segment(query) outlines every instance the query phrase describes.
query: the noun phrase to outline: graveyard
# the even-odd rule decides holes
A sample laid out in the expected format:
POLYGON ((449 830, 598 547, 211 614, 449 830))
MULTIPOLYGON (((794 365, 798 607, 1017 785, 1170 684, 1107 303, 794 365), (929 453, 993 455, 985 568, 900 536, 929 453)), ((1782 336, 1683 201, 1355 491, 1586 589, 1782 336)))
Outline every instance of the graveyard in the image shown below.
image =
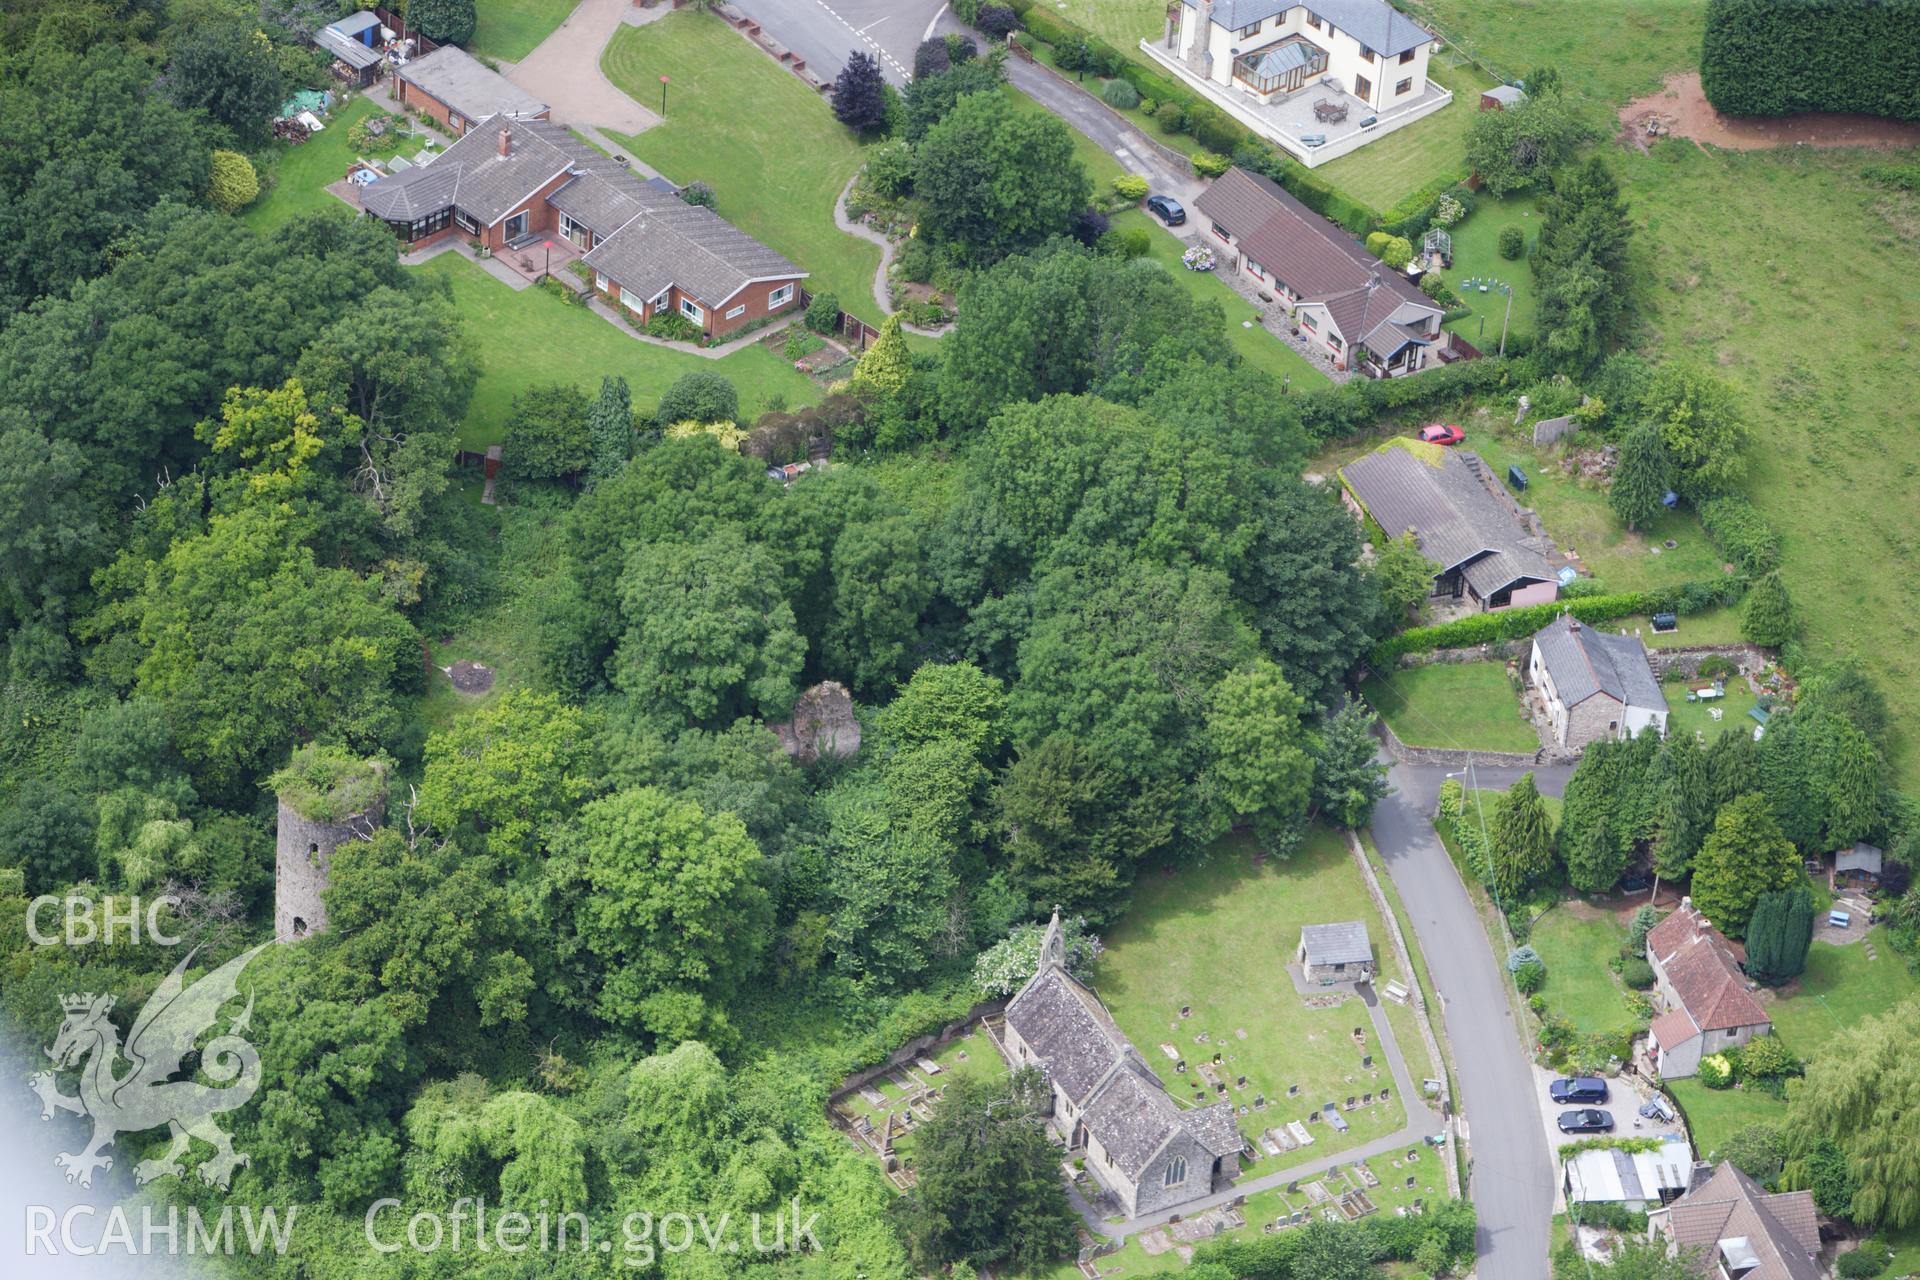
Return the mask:
POLYGON ((987 1033, 977 1024, 953 1039, 912 1057, 857 1088, 846 1091, 831 1103, 837 1117, 853 1140, 880 1162, 898 1189, 905 1190, 913 1184, 911 1157, 914 1131, 929 1118, 951 1080, 1004 1074, 1007 1066, 987 1033))

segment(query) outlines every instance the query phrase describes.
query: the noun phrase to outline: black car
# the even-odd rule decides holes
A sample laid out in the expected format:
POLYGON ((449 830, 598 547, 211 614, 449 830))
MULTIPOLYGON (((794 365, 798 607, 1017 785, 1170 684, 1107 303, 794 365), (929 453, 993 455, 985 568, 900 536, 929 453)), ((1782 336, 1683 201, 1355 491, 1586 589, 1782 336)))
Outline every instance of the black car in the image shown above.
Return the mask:
POLYGON ((1148 209, 1170 227, 1184 224, 1187 218, 1184 208, 1178 201, 1169 196, 1156 194, 1149 197, 1146 203, 1148 209))
POLYGON ((1605 1080, 1597 1077, 1559 1078, 1551 1082, 1549 1090, 1552 1101, 1562 1105, 1605 1103, 1609 1098, 1609 1089, 1605 1080))
POLYGON ((1562 1112, 1557 1121, 1559 1129, 1565 1133, 1599 1133, 1610 1132, 1613 1128, 1613 1120, 1609 1112, 1596 1109, 1577 1109, 1562 1112))

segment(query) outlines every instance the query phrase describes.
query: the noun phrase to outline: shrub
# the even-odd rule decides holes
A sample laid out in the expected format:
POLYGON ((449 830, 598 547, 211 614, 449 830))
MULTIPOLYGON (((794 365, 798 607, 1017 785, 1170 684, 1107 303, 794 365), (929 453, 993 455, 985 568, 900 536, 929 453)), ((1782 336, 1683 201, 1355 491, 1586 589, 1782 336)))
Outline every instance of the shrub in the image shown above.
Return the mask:
POLYGON ((1166 101, 1161 103, 1154 113, 1155 119, 1165 128, 1174 133, 1185 132, 1187 125, 1186 109, 1182 103, 1175 101, 1166 101))
POLYGON ((1194 152, 1189 158, 1195 171, 1201 177, 1212 178, 1222 176, 1232 165, 1231 157, 1212 151, 1202 150, 1194 152))
POLYGON ((1151 251, 1151 239, 1149 230, 1142 227, 1129 227, 1121 231, 1123 255, 1129 259, 1146 257, 1151 251))
POLYGON ((244 155, 233 151, 216 149, 212 152, 208 196, 210 203, 222 212, 233 213, 253 202, 260 194, 260 183, 252 162, 244 155))
POLYGON ((1381 255, 1381 259, 1385 265, 1396 270, 1404 269, 1411 261, 1413 256, 1413 248, 1409 240, 1400 236, 1395 236, 1388 241, 1381 255))
POLYGON ((1630 920, 1627 945, 1632 954, 1644 956, 1646 949, 1646 935, 1660 919, 1660 912, 1650 904, 1639 908, 1630 920))
POLYGON ((1762 1035, 1752 1040, 1734 1055, 1734 1073, 1741 1081, 1773 1081, 1801 1074, 1801 1064, 1777 1035, 1762 1035))
POLYGON ((662 396, 656 410, 656 420, 663 423, 685 422, 712 423, 737 419, 739 407, 738 394, 731 382, 719 374, 704 370, 695 370, 681 375, 662 396))
POLYGON ((1133 174, 1124 174, 1112 180, 1112 188, 1117 195, 1129 201, 1139 201, 1148 194, 1149 182, 1145 177, 1133 174))
POLYGON ((1517 260, 1522 257, 1525 251, 1525 235, 1521 227, 1509 225, 1500 231, 1497 241, 1497 249, 1501 257, 1508 260, 1517 260))
POLYGON ((1449 192, 1442 195, 1436 203, 1431 218, 1432 224, 1442 228, 1450 227, 1466 217, 1467 209, 1457 193, 1449 192))
MULTIPOLYGON (((695 341, 701 336, 701 329, 684 316, 676 313, 661 313, 646 322, 645 329, 650 336, 671 341, 695 341)), ((629 311, 629 315, 637 318, 637 314, 629 311)))
POLYGON ((1513 974, 1516 987, 1522 994, 1530 995, 1538 991, 1545 981, 1546 969, 1543 964, 1536 962, 1521 966, 1513 974))
POLYGON ((1249 135, 1247 129, 1221 111, 1210 106, 1197 105, 1188 112, 1188 129, 1205 149, 1230 157, 1249 135))
POLYGON ((1794 638, 1796 627, 1791 602, 1785 587, 1777 573, 1769 573, 1757 579, 1748 591, 1741 619, 1741 633, 1751 643, 1767 647, 1780 647, 1794 638))
MULTIPOLYGON (((1577 598, 1470 615, 1451 622, 1408 629, 1374 647, 1370 660, 1374 667, 1385 668, 1401 655, 1517 639, 1532 634, 1564 611, 1587 623, 1599 623, 1634 614, 1670 611, 1683 614, 1696 613, 1738 601, 1744 585, 1735 579, 1713 582, 1697 582, 1656 590, 1577 598)), ((1400 379, 1363 385, 1368 388, 1415 382, 1432 377, 1442 377, 1452 369, 1423 373, 1420 379, 1400 379)), ((1457 369, 1498 362, 1486 359, 1452 367, 1457 369)), ((1302 402, 1331 393, 1322 393, 1299 398, 1302 402)), ((1354 384, 1349 384, 1333 394, 1346 393, 1354 384)))
POLYGON ((1507 966, 1510 972, 1516 972, 1525 965, 1535 964, 1544 966, 1544 962, 1535 949, 1530 946, 1520 946, 1510 950, 1507 960, 1507 966))
POLYGON ((1528 1008, 1537 1015, 1544 1016, 1548 1007, 1545 995, 1538 993, 1529 996, 1527 1002, 1528 1008))
POLYGON ((1697 1077, 1703 1086, 1713 1090, 1723 1090, 1729 1088, 1733 1082, 1732 1064, 1725 1054, 1714 1054, 1702 1058, 1698 1064, 1697 1077))
POLYGON ((913 78, 917 81, 928 79, 945 73, 951 69, 952 56, 944 39, 931 38, 922 42, 916 49, 913 62, 913 78))
POLYGON ((974 25, 990 39, 1004 41, 1014 31, 1020 29, 1021 21, 1013 9, 998 5, 981 5, 974 25))
POLYGON ((407 16, 412 25, 437 42, 465 46, 471 41, 476 25, 476 12, 474 0, 412 0, 407 10, 407 16))
POLYGON ((1915 76, 1913 58, 1887 58, 1884 50, 1912 47, 1913 3, 1867 3, 1860 0, 1830 6, 1838 21, 1803 24, 1804 6, 1779 4, 1776 0, 1714 0, 1706 8, 1700 66, 1703 94, 1720 112, 1735 116, 1776 116, 1806 111, 1857 112, 1898 119, 1920 120, 1920 76, 1915 76))
POLYGON ((952 6, 955 16, 963 23, 970 25, 976 25, 983 5, 983 0, 953 0, 952 6))
POLYGON ((1624 959, 1620 973, 1623 982, 1630 988, 1637 991, 1643 991, 1653 987, 1655 980, 1655 975, 1649 962, 1644 957, 1635 956, 1624 959))
POLYGON ((1736 665, 1731 659, 1715 654, 1704 658, 1698 665, 1698 677, 1704 679, 1722 679, 1732 676, 1737 669, 1736 665))
POLYGON ((1126 80, 1117 78, 1107 83, 1101 93, 1102 101, 1111 107, 1121 110, 1130 110, 1140 105, 1141 97, 1137 89, 1126 80))
POLYGON ((1367 235, 1364 242, 1367 252, 1376 258, 1380 258, 1384 256, 1387 246, 1392 238, 1387 232, 1376 230, 1367 235))
POLYGON ((837 332, 840 323, 841 311, 837 295, 831 292, 822 292, 812 296, 806 312, 804 322, 808 328, 818 333, 831 335, 837 332))
POLYGON ((1843 1280, 1870 1280, 1885 1273, 1890 1260, 1885 1242, 1875 1239, 1864 1241, 1857 1249, 1840 1256, 1835 1265, 1835 1274, 1843 1280))
POLYGON ((1443 780, 1439 792, 1437 813, 1439 817, 1451 821, 1457 821, 1461 814, 1464 796, 1464 787, 1458 778, 1448 778, 1443 780))
POLYGON ((796 362, 821 349, 825 344, 820 338, 804 330, 791 330, 783 348, 784 357, 791 362, 796 362))
POLYGON ((680 198, 687 204, 711 209, 716 207, 716 196, 712 187, 703 181, 696 180, 682 187, 679 193, 680 198))
POLYGON ((1703 501, 1697 509, 1701 524, 1723 556, 1745 574, 1755 577, 1779 567, 1780 543, 1778 532, 1744 496, 1728 495, 1703 501))

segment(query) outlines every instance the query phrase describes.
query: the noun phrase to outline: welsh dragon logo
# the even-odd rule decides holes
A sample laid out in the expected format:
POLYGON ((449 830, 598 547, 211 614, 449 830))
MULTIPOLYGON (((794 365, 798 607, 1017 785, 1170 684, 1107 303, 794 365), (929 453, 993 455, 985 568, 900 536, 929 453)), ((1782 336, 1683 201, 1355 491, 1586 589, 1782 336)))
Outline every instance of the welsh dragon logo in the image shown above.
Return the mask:
POLYGON ((231 1137, 214 1123, 213 1115, 243 1106, 257 1091, 261 1078, 258 1051, 240 1035, 249 1028, 253 998, 224 1033, 200 1047, 200 1073, 217 1082, 238 1081, 220 1088, 189 1080, 170 1080, 237 990, 238 976, 268 942, 239 956, 187 987, 183 976, 196 951, 182 958, 141 1010, 123 1046, 108 1016, 115 1002, 113 995, 69 994, 62 999, 66 1017, 52 1048, 44 1050, 56 1069, 35 1074, 29 1084, 42 1101, 42 1119, 51 1119, 56 1109, 86 1116, 95 1122, 91 1140, 79 1154, 61 1153, 54 1158, 70 1181, 89 1188, 95 1169, 112 1169, 113 1157, 101 1154, 120 1133, 136 1133, 167 1124, 173 1137, 171 1146, 161 1157, 140 1162, 133 1170, 138 1184, 184 1172, 179 1160, 195 1137, 216 1150, 198 1169, 201 1180, 225 1190, 235 1168, 250 1163, 250 1157, 233 1149, 231 1137), (54 1072, 79 1069, 78 1097, 61 1095, 54 1072), (123 1075, 114 1072, 121 1059, 132 1065, 123 1075))

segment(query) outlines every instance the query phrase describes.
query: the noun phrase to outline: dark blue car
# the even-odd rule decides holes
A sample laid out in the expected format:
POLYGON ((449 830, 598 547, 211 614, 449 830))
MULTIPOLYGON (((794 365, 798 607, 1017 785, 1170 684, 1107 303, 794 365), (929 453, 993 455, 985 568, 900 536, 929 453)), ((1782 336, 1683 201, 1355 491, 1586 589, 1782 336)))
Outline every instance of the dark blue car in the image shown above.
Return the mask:
POLYGON ((1146 203, 1148 209, 1170 227, 1184 224, 1187 216, 1181 204, 1170 196, 1156 194, 1149 197, 1146 203))

